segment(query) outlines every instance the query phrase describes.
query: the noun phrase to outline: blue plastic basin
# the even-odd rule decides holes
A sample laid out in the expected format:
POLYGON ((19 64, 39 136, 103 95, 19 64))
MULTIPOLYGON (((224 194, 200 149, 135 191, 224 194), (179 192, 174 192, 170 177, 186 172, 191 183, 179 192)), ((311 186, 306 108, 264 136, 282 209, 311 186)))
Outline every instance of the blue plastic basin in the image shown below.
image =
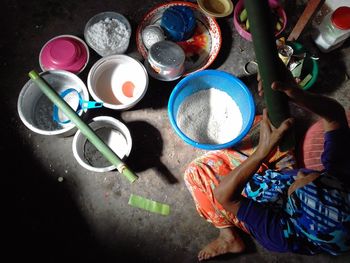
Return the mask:
POLYGON ((242 140, 249 131, 253 123, 255 115, 255 105, 252 94, 243 82, 236 77, 223 71, 215 70, 203 70, 190 75, 181 80, 175 87, 170 96, 168 104, 168 115, 172 126, 178 136, 187 143, 195 147, 207 150, 213 150, 229 148, 242 140), (235 101, 241 112, 243 121, 242 128, 239 135, 229 142, 222 144, 204 144, 196 142, 185 135, 178 126, 176 120, 178 110, 181 104, 186 98, 194 93, 204 89, 214 88, 213 87, 225 92, 235 101))

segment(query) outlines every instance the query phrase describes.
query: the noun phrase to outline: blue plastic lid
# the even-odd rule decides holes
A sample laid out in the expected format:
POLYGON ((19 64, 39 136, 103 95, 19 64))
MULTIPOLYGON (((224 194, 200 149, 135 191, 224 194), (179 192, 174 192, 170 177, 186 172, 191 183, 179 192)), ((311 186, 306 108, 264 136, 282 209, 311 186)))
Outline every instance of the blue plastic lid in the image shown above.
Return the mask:
POLYGON ((164 30, 169 40, 176 41, 181 41, 186 40, 191 37, 195 28, 196 24, 196 20, 192 9, 188 7, 182 6, 175 6, 173 7, 168 7, 163 14, 161 21, 161 26, 164 30))
POLYGON ((172 8, 176 10, 177 10, 183 15, 185 23, 186 29, 186 31, 191 31, 195 28, 196 24, 196 21, 193 10, 191 8, 184 6, 176 6, 172 8))

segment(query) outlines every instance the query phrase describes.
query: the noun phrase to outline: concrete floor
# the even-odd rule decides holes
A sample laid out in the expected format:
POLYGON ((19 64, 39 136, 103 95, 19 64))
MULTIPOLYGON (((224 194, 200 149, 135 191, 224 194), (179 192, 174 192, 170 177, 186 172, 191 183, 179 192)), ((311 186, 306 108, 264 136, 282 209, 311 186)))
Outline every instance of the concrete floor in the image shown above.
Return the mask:
MULTIPOLYGON (((185 187, 182 175, 188 162, 205 152, 189 146, 176 136, 167 118, 167 100, 176 82, 161 82, 151 78, 147 95, 136 107, 122 113, 110 110, 102 110, 93 114, 114 116, 125 123, 132 133, 134 147, 127 163, 140 177, 132 186, 116 172, 93 173, 80 166, 74 158, 71 149, 73 137, 61 138, 39 135, 27 129, 18 117, 17 108, 18 94, 28 79, 27 73, 34 68, 39 71, 38 54, 43 44, 52 37, 62 34, 72 34, 82 37, 84 25, 89 18, 98 12, 111 10, 120 12, 130 20, 134 32, 143 15, 156 4, 164 1, 154 0, 132 1, 88 1, 39 0, 35 1, 4 1, 1 19, 1 100, 3 105, 0 112, 2 142, 0 147, 2 155, 2 183, 4 228, 2 255, 9 263, 23 260, 39 262, 196 262, 196 255, 200 248, 217 236, 217 230, 200 218, 196 212, 190 195, 185 187), (131 193, 169 204, 172 212, 166 217, 128 206, 128 198, 131 193), (57 180, 63 176, 63 183, 57 180)), ((346 108, 350 110, 350 84, 348 78, 350 71, 350 44, 348 40, 342 48, 328 54, 320 53, 310 40, 309 31, 305 31, 299 40, 319 56, 320 76, 315 86, 310 91, 325 94, 338 99, 346 108)), ((254 58, 253 45, 239 36, 233 27, 232 17, 218 19, 222 31, 223 43, 219 56, 210 68, 224 70, 241 78, 253 92, 257 106, 257 114, 261 112, 263 102, 256 94, 256 76, 250 76, 243 72, 243 65, 254 58)), ((247 237, 248 252, 240 255, 228 255, 216 258, 213 262, 307 262, 311 260, 319 262, 350 262, 350 255, 335 257, 320 255, 312 257, 268 252, 247 237)), ((290 32, 307 1, 290 1, 287 7, 289 23, 285 33, 290 32)), ((298 119, 297 131, 300 136, 314 119, 300 110, 292 108, 292 112, 298 119)), ((100 57, 91 51, 91 60, 86 70, 80 76, 85 83, 89 68, 100 57)), ((134 40, 127 53, 136 51, 134 40)))

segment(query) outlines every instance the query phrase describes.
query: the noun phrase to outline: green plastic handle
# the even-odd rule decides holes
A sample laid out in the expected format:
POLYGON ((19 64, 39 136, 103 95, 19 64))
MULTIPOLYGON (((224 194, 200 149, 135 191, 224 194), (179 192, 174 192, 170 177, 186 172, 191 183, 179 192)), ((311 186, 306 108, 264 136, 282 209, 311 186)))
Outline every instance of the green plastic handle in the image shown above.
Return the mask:
POLYGON ((42 78, 39 75, 36 71, 31 70, 28 75, 33 81, 52 102, 73 122, 81 132, 82 134, 86 136, 89 141, 100 151, 102 155, 114 165, 115 165, 119 172, 125 176, 131 183, 138 179, 137 175, 132 172, 120 159, 110 148, 109 146, 104 143, 102 139, 99 138, 89 125, 86 124, 79 116, 69 105, 66 101, 62 99, 50 85, 42 78))

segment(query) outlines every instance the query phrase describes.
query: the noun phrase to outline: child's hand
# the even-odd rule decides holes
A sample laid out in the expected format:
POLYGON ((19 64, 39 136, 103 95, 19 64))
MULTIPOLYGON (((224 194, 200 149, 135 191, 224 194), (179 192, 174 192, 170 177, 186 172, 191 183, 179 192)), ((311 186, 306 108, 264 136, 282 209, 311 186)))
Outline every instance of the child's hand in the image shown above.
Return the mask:
MULTIPOLYGON (((283 63, 283 62, 279 60, 280 74, 280 76, 279 81, 275 81, 271 84, 271 88, 274 90, 284 92, 290 97, 292 97, 295 95, 294 92, 295 90, 297 92, 301 90, 297 83, 296 79, 293 77, 291 73, 283 63)), ((257 76, 258 86, 258 92, 259 96, 263 96, 264 94, 262 80, 260 75, 258 72, 257 76)))
POLYGON ((259 143, 256 152, 262 159, 266 158, 277 146, 280 141, 289 128, 293 125, 294 121, 294 119, 293 118, 289 118, 282 122, 280 126, 277 128, 273 127, 268 117, 266 108, 265 110, 264 108, 263 114, 263 118, 260 125, 260 132, 259 143))
POLYGON ((295 94, 301 91, 301 90, 295 81, 291 82, 286 82, 274 81, 271 86, 272 89, 277 91, 284 92, 288 97, 293 98, 297 95, 295 94))

